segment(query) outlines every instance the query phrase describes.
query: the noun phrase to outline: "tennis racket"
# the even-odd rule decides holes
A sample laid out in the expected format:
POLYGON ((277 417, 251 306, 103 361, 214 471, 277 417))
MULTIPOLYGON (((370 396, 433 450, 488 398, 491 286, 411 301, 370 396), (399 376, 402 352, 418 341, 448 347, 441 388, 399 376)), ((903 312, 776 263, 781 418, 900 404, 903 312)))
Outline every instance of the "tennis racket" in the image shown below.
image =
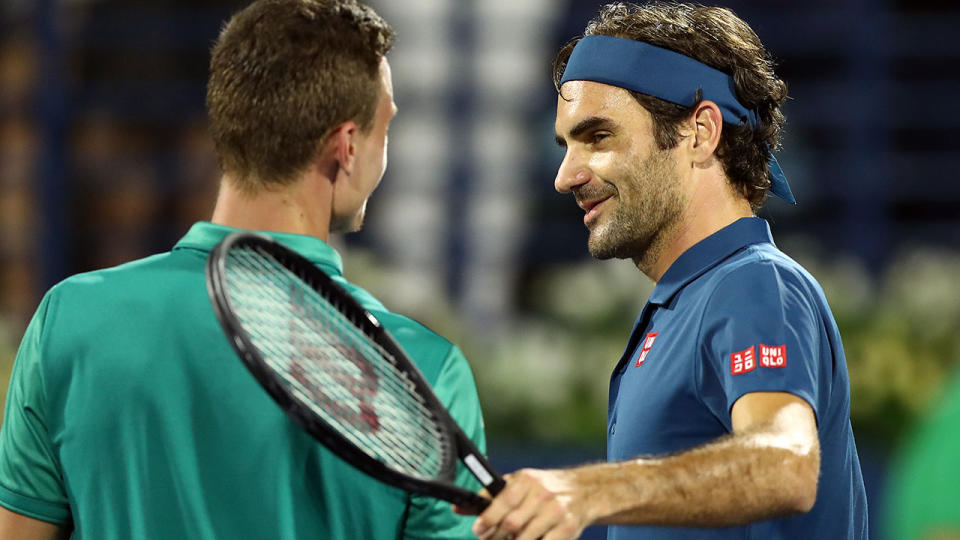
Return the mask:
POLYGON ((332 279, 307 260, 264 235, 240 232, 229 235, 212 250, 206 265, 207 288, 215 313, 229 341, 250 372, 293 421, 346 462, 380 481, 408 491, 443 499, 465 508, 483 510, 490 500, 454 484, 457 460, 461 460, 492 496, 505 486, 503 479, 454 421, 421 374, 379 321, 332 279))

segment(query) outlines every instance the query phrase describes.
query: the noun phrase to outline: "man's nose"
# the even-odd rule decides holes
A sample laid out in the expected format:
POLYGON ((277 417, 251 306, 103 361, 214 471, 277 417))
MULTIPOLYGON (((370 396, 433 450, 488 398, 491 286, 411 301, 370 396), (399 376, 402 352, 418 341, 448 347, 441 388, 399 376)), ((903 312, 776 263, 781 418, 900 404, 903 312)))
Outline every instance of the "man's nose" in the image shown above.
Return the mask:
POLYGON ((592 174, 589 169, 580 162, 576 157, 574 153, 568 150, 560 166, 555 179, 555 189, 561 193, 568 193, 578 186, 588 183, 591 179, 592 174))

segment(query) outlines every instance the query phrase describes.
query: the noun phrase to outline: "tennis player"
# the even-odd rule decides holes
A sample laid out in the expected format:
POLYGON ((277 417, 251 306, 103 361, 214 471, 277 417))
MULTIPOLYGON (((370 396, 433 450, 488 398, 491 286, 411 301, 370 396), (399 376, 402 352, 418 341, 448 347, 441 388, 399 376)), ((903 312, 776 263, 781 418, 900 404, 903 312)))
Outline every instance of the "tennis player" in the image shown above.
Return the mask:
POLYGON ((481 538, 547 539, 575 538, 589 524, 609 524, 609 539, 867 539, 867 513, 864 487, 849 417, 849 383, 840 336, 821 288, 805 270, 775 247, 766 221, 753 216, 769 191, 793 203, 794 197, 771 152, 777 145, 784 118, 780 109, 787 96, 785 83, 774 74, 767 52, 750 26, 726 9, 673 4, 613 5, 606 6, 581 36, 562 49, 555 62, 555 83, 559 93, 555 127, 559 144, 567 149, 555 181, 557 191, 571 194, 584 211, 590 251, 596 258, 630 258, 656 285, 611 376, 608 419, 607 463, 562 470, 523 470, 507 477, 507 486, 474 523, 481 538))
MULTIPOLYGON (((344 280, 340 256, 326 241, 331 233, 358 230, 367 200, 385 171, 388 123, 395 112, 387 53, 392 43, 393 31, 372 9, 350 0, 258 0, 235 16, 223 30, 213 51, 208 92, 209 122, 224 173, 212 222, 197 223, 172 251, 114 268, 71 277, 46 294, 24 337, 14 367, 0 443, 0 539, 34 539, 64 537, 99 539, 262 539, 469 538, 472 519, 452 514, 448 503, 415 496, 370 479, 337 458, 289 420, 236 357, 217 323, 205 290, 204 265, 210 249, 233 230, 261 230, 314 262, 374 313, 412 357, 465 432, 482 450, 485 445, 480 408, 471 372, 459 349, 418 323, 388 311, 374 297, 344 280)), ((458 476, 459 485, 476 492, 480 484, 464 469, 458 476)))

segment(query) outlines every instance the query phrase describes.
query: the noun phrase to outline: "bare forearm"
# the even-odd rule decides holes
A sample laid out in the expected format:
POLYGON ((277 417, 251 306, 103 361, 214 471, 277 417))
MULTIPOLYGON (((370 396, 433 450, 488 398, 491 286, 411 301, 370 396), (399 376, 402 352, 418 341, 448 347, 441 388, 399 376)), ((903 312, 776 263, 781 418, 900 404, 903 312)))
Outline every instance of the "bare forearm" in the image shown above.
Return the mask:
POLYGON ((589 466, 571 470, 572 482, 586 494, 587 514, 593 523, 703 526, 707 527, 735 525, 807 511, 814 503, 819 466, 819 450, 814 443, 805 448, 773 441, 768 433, 745 433, 724 438, 704 446, 668 457, 589 466))
POLYGON ((732 407, 731 417, 734 434, 674 455, 559 470, 526 469, 506 476, 507 485, 475 522, 474 533, 485 540, 515 537, 519 540, 576 538, 589 524, 662 525, 708 527, 735 525, 808 511, 815 502, 819 471, 819 437, 814 413, 810 406, 798 397, 783 393, 751 393, 740 398, 732 407))

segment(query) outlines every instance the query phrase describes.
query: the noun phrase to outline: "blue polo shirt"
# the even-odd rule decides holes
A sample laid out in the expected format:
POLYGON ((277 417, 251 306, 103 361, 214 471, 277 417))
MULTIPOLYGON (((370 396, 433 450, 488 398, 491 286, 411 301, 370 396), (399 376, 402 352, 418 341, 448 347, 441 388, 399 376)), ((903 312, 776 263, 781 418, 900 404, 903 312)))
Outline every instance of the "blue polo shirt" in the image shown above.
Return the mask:
POLYGON ((608 461, 621 461, 641 455, 658 455, 690 449, 732 432, 731 409, 739 397, 752 392, 787 392, 806 400, 816 414, 821 451, 821 472, 816 503, 809 513, 737 527, 705 529, 611 526, 608 539, 867 539, 866 497, 849 416, 849 381, 840 335, 822 290, 813 277, 774 245, 767 222, 758 218, 743 218, 694 245, 678 258, 659 281, 635 325, 626 350, 611 377, 608 419, 608 461))

